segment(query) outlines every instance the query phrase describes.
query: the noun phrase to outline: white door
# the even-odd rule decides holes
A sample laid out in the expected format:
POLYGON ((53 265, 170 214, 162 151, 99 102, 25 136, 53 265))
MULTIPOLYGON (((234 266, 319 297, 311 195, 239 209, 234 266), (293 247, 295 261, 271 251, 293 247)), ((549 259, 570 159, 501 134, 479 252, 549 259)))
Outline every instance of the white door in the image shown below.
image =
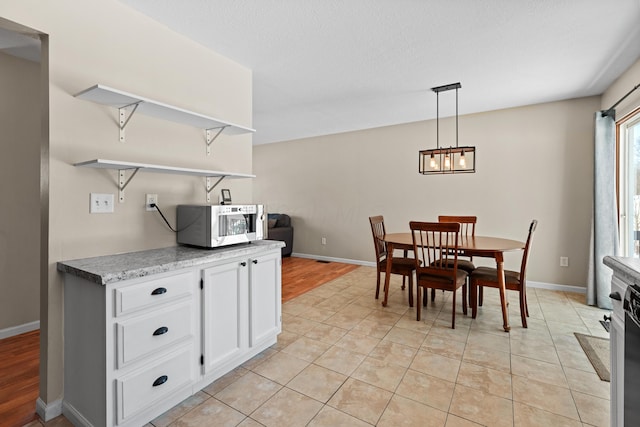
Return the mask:
POLYGON ((223 363, 235 357, 247 348, 246 330, 247 308, 248 269, 247 260, 242 260, 224 264, 203 270, 203 297, 202 302, 203 324, 202 335, 204 364, 203 369, 205 374, 210 372, 223 363))
POLYGON ((281 253, 279 250, 250 260, 249 314, 250 318, 249 343, 250 348, 259 344, 262 340, 269 339, 281 332, 281 253))

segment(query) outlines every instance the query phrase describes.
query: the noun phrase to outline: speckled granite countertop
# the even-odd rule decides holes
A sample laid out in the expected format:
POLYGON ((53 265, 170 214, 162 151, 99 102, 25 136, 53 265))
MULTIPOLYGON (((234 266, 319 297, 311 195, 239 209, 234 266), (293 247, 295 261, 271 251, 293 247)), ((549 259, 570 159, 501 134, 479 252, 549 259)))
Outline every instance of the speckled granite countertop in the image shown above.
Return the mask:
POLYGON ((251 256, 269 249, 278 249, 284 246, 284 242, 269 240, 260 240, 250 243, 211 249, 201 249, 183 246, 179 246, 157 249, 57 262, 57 269, 62 272, 75 275, 97 284, 104 285, 124 280, 133 279, 179 269, 203 265, 236 257, 251 256))
POLYGON ((640 283, 640 259, 616 256, 607 256, 603 258, 603 263, 614 270, 614 272, 627 278, 627 281, 633 283, 640 283))

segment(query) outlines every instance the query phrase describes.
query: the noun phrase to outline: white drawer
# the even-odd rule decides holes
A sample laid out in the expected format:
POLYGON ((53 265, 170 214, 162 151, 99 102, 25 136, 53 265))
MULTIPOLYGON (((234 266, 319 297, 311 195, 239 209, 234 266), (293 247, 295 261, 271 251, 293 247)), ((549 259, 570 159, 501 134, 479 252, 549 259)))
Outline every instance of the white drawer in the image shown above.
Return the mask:
POLYGON ((140 282, 114 289, 115 316, 127 314, 136 310, 173 300, 193 293, 195 288, 194 284, 199 280, 198 276, 193 270, 175 275, 157 278, 144 282, 140 282))
POLYGON ((160 310, 155 310, 148 314, 116 323, 117 368, 119 369, 138 358, 188 338, 193 338, 194 334, 192 319, 193 308, 192 299, 160 310))
POLYGON ((128 375, 116 380, 116 405, 117 423, 121 424, 129 418, 183 387, 187 386, 194 380, 192 372, 195 361, 191 347, 143 370, 136 371, 128 375))

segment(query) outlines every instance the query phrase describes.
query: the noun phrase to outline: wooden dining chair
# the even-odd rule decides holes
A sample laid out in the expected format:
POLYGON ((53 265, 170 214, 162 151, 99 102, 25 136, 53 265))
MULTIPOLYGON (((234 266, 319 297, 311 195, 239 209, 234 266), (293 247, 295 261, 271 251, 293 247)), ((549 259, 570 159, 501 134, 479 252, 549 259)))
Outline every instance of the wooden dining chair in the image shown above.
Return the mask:
POLYGON ((456 296, 457 289, 462 287, 463 313, 467 314, 466 293, 466 284, 467 272, 458 268, 458 243, 460 228, 460 223, 428 222, 421 222, 411 221, 410 225, 416 262, 416 296, 417 318, 419 322, 421 306, 420 289, 424 288, 426 293, 428 288, 452 291, 452 328, 455 328, 456 296))
MULTIPOLYGON (((471 237, 475 237, 475 228, 477 221, 477 216, 460 216, 440 215, 438 218, 438 222, 452 223, 459 223, 461 227, 460 230, 460 236, 471 237)), ((472 255, 465 255, 462 251, 459 253, 458 264, 458 268, 465 271, 470 275, 475 270, 476 266, 474 265, 472 255), (463 255, 463 259, 459 257, 463 255)), ((435 298, 435 292, 433 289, 431 296, 433 302, 435 298)))
POLYGON ((405 280, 408 276, 409 291, 408 289, 408 298, 410 307, 413 307, 413 277, 415 269, 415 259, 407 256, 408 252, 405 249, 403 257, 394 257, 393 254, 388 254, 386 244, 382 238, 386 233, 383 215, 369 217, 375 249, 376 258, 377 276, 376 291, 375 298, 378 299, 379 295, 381 279, 381 274, 386 274, 387 258, 390 255, 392 262, 391 273, 403 276, 402 290, 405 290, 405 280))
MULTIPOLYGON (((467 237, 475 237, 475 226, 477 222, 477 216, 454 216, 440 215, 438 218, 438 222, 453 223, 460 223, 460 235, 467 237)), ((465 271, 469 274, 476 268, 472 261, 472 256, 470 255, 458 254, 466 257, 462 259, 458 258, 458 268, 459 268, 465 271)))
MULTIPOLYGON (((537 226, 537 220, 533 220, 530 225, 527 240, 524 249, 521 264, 520 271, 504 270, 505 280, 505 289, 519 291, 520 312, 523 328, 527 328, 527 322, 526 317, 529 316, 526 292, 526 269, 531 247, 532 239, 537 226)), ((470 276, 470 302, 472 310, 472 318, 476 318, 478 305, 482 306, 483 294, 483 287, 498 287, 497 269, 488 267, 478 267, 470 276)))

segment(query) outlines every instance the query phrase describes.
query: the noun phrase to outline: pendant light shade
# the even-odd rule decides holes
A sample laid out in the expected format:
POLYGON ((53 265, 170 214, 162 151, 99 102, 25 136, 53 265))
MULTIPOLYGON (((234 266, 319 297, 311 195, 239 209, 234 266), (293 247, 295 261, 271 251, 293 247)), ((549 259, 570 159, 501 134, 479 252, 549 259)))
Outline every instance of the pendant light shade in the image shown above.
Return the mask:
POLYGON ((462 173, 475 173, 475 157, 476 151, 474 146, 458 146, 458 91, 461 87, 460 82, 432 88, 432 91, 436 92, 437 97, 436 136, 436 148, 423 150, 419 151, 419 173, 426 175, 433 174, 462 173), (445 91, 453 90, 454 88, 456 92, 455 135, 455 146, 444 147, 440 147, 439 140, 439 93, 445 91))

